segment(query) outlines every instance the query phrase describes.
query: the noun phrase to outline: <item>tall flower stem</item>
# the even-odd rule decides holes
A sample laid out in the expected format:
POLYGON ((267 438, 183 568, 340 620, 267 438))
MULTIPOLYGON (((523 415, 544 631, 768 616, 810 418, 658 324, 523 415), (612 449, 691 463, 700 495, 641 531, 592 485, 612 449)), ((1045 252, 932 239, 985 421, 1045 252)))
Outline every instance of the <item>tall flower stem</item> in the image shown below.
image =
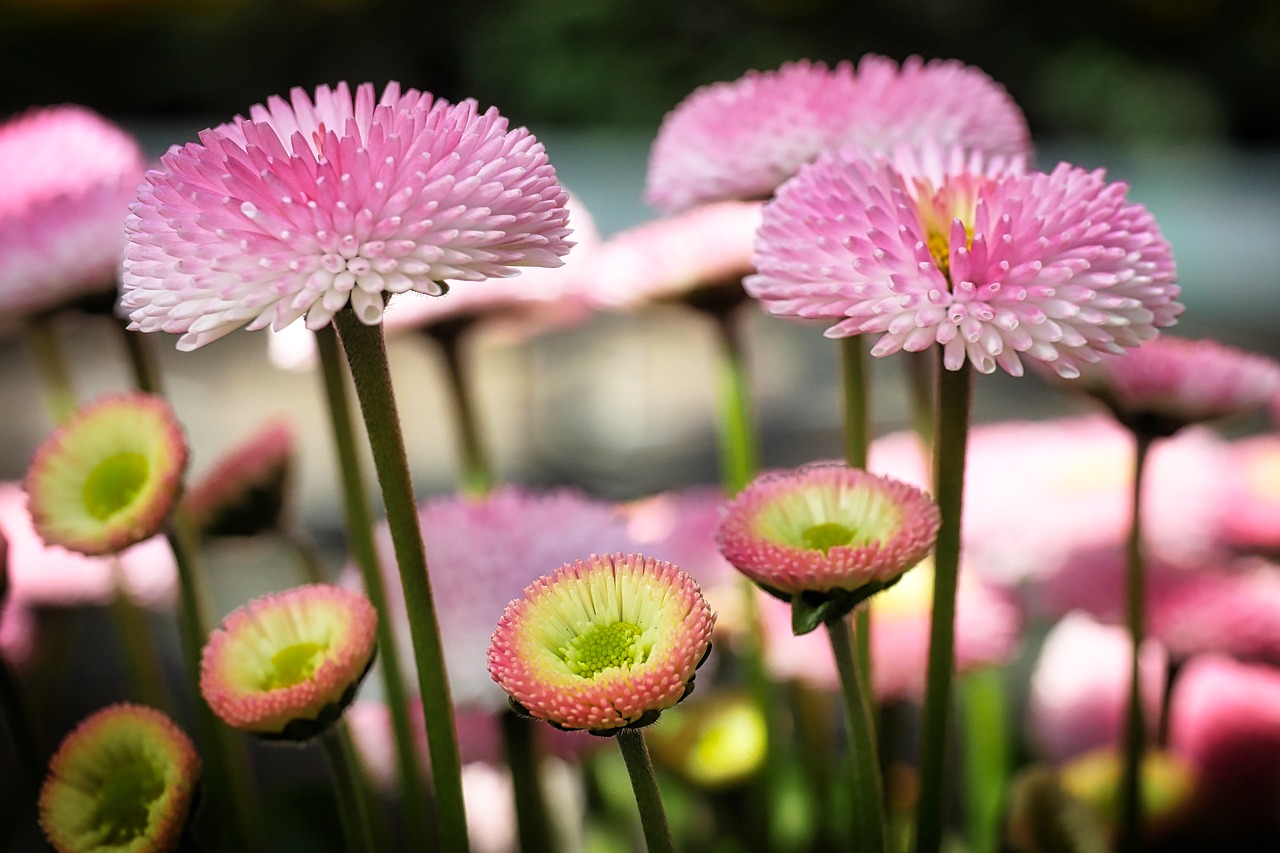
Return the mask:
POLYGON ((927 453, 931 447, 934 439, 935 423, 934 405, 935 373, 935 365, 932 351, 926 350, 918 352, 903 352, 899 354, 903 358, 908 385, 913 427, 927 453))
POLYGON ((460 487, 465 494, 482 497, 492 489, 496 481, 491 462, 481 437, 474 396, 465 375, 462 353, 462 344, 470 324, 448 324, 440 329, 427 331, 426 335, 438 342, 444 356, 447 384, 453 406, 461 454, 460 487))
MULTIPOLYGON (((843 392, 843 437, 845 460, 850 467, 866 469, 871 432, 870 399, 870 387, 865 346, 860 336, 852 336, 840 340, 841 368, 843 392)), ((856 658, 861 684, 871 685, 871 618, 869 606, 865 603, 854 609, 856 658)))
POLYGON ((555 845, 540 772, 541 761, 537 745, 535 725, 542 725, 508 712, 499 715, 505 755, 512 777, 520 853, 552 853, 560 848, 555 845))
POLYGON ((129 331, 124 322, 116 318, 111 318, 112 324, 119 334, 138 390, 153 394, 163 394, 161 376, 153 349, 147 343, 142 333, 129 331))
POLYGON ((123 568, 118 557, 112 557, 111 561, 114 589, 109 606, 110 617, 119 634, 125 657, 141 701, 149 706, 163 710, 171 710, 172 703, 157 653, 161 646, 154 641, 146 612, 131 600, 123 582, 123 568))
POLYGON ((719 379, 721 415, 718 420, 720 436, 721 474, 726 493, 730 497, 740 491, 754 476, 758 468, 758 439, 755 421, 752 411, 747 369, 741 331, 738 325, 739 312, 731 309, 706 312, 714 319, 719 340, 720 354, 719 379))
POLYGON ((32 796, 40 789, 45 770, 42 758, 45 754, 42 734, 39 730, 37 719, 32 713, 31 705, 18 675, 6 659, 0 656, 0 714, 8 728, 10 737, 24 778, 24 783, 32 796))
POLYGON ((650 853, 674 853, 674 845, 653 766, 642 731, 638 729, 622 729, 616 737, 628 772, 637 804, 647 848, 650 853))
POLYGON ((1141 495, 1147 459, 1154 440, 1152 435, 1134 430, 1135 448, 1133 467, 1131 505, 1131 522, 1126 543, 1126 619, 1132 643, 1128 700, 1125 728, 1124 753, 1120 793, 1120 819, 1119 850, 1123 853, 1140 850, 1142 835, 1142 788, 1141 765, 1146 746, 1146 728, 1143 714, 1140 675, 1141 648, 1145 633, 1145 578, 1141 523, 1141 495))
MULTIPOLYGON (((259 808, 244 742, 237 733, 221 724, 205 701, 196 701, 197 724, 204 746, 200 753, 206 764, 214 796, 232 814, 229 823, 232 834, 231 849, 250 851, 263 851, 262 815, 259 808)), ((179 623, 185 662, 194 695, 199 696, 201 651, 209 633, 209 595, 197 561, 192 532, 180 515, 171 522, 166 535, 173 552, 179 580, 179 623)))
POLYGON ((920 765, 921 790, 917 814, 916 853, 937 853, 943 844, 944 798, 954 663, 954 636, 956 593, 958 580, 965 462, 973 391, 972 367, 966 360, 957 371, 948 370, 941 363, 942 353, 939 347, 937 420, 935 430, 934 467, 935 498, 941 511, 941 525, 935 547, 935 570, 928 663, 923 717, 920 765))
POLYGON ((1000 814, 1007 785, 1011 761, 1009 738, 1011 727, 1007 705, 1007 673, 1001 668, 994 667, 967 674, 961 681, 963 711, 965 794, 969 848, 974 853, 998 853, 1000 838, 1000 814))
POLYGON ((886 853, 884 798, 874 721, 869 696, 869 686, 862 681, 862 674, 857 664, 850 628, 845 616, 825 622, 840 679, 850 742, 851 800, 853 812, 854 849, 871 853, 886 853))
POLYGON ((351 372, 369 440, 400 575, 411 632, 437 799, 440 840, 443 850, 465 853, 469 848, 461 779, 461 764, 438 623, 431 592, 421 530, 394 395, 381 326, 364 326, 348 306, 339 311, 334 320, 351 372))
POLYGON ((66 420, 78 405, 70 369, 54 328, 56 315, 45 313, 31 318, 27 330, 30 347, 47 396, 48 411, 54 423, 59 424, 66 420))
POLYGON ((319 738, 331 768, 336 792, 336 798, 345 844, 344 849, 350 853, 373 853, 374 847, 367 800, 352 742, 344 720, 340 720, 319 738))
POLYGON ((330 325, 315 332, 330 423, 342 482, 342 496, 349 548, 361 573, 366 594, 378 613, 377 635, 384 689, 390 712, 397 759, 397 777, 404 803, 405 827, 409 849, 436 850, 435 835, 430 826, 431 802, 417 757, 408 701, 403 681, 404 669, 389 615, 390 611, 373 534, 373 519, 365 489, 342 357, 336 334, 330 325))

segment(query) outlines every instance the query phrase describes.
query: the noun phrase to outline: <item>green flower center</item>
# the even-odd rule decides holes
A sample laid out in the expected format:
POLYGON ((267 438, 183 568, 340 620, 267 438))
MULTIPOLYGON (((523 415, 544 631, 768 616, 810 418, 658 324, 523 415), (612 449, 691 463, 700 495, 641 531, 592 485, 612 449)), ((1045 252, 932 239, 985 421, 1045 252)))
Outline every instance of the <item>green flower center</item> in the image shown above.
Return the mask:
POLYGON ((560 651, 560 655, 574 674, 584 678, 591 678, 608 669, 616 667, 627 668, 644 662, 650 650, 639 642, 643 632, 639 626, 628 622, 620 621, 609 625, 594 626, 584 633, 575 637, 560 651))
POLYGON ((802 532, 801 537, 803 547, 810 549, 821 550, 825 557, 830 548, 849 545, 855 538, 856 532, 836 522, 826 522, 809 527, 802 532))
POLYGON ((290 687, 303 682, 310 678, 323 659, 327 646, 315 643, 304 642, 284 647, 271 658, 272 670, 266 677, 262 686, 263 690, 272 690, 290 687))
POLYGON ((144 837, 149 827, 150 805, 164 794, 165 785, 162 773, 142 756, 132 756, 114 763, 97 791, 95 822, 102 831, 102 844, 110 846, 122 846, 135 839, 144 837))
POLYGON ((147 457, 135 452, 122 452, 107 458, 97 465, 86 480, 82 493, 86 510, 97 520, 106 521, 132 504, 147 481, 150 469, 147 457))

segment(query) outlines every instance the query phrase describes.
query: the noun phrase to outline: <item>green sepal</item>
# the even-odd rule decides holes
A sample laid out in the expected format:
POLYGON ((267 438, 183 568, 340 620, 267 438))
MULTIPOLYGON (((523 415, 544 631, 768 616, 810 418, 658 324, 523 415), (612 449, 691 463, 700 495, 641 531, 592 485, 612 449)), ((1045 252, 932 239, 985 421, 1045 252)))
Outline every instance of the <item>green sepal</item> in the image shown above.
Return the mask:
MULTIPOLYGON (((792 632, 797 636, 809 633, 828 621, 841 619, 869 597, 891 587, 901 579, 899 575, 887 581, 875 581, 865 584, 853 590, 833 589, 825 592, 805 591, 793 594, 783 599, 790 602, 792 610, 792 632)), ((772 596, 781 597, 777 591, 765 588, 772 596)))

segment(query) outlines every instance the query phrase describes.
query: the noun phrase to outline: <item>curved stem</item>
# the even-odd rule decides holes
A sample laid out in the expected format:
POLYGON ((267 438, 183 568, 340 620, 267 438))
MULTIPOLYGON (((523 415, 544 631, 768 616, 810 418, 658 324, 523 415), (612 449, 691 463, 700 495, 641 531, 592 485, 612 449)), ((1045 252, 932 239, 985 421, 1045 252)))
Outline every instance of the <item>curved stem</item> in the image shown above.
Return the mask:
POLYGON ((144 338, 144 333, 130 331, 122 320, 112 317, 110 321, 119 334, 124 346, 136 387, 141 391, 153 394, 163 394, 161 376, 153 350, 144 338))
POLYGON ((350 853, 374 853, 369 810, 364 788, 360 780, 360 768, 355 756, 349 733, 344 720, 340 720, 319 738, 331 768, 336 791, 336 797, 345 844, 344 849, 350 853))
POLYGON ((552 826, 549 815, 541 776, 538 770, 540 763, 535 726, 542 724, 518 716, 510 712, 503 712, 500 717, 505 757, 512 776, 520 853, 550 853, 559 849, 553 842, 552 826))
POLYGON ((1144 616, 1145 582, 1141 524, 1141 493, 1147 458, 1154 439, 1149 435, 1135 431, 1135 449, 1131 488, 1131 521, 1126 544, 1126 619, 1132 644, 1130 667, 1129 692, 1125 728, 1124 753, 1120 792, 1120 819, 1119 850, 1123 853, 1140 850, 1142 836, 1142 789, 1141 766, 1146 746, 1146 727, 1143 713, 1140 676, 1141 648, 1145 633, 1144 616))
POLYGON ((467 381, 462 360, 462 341, 467 327, 451 328, 433 335, 430 331, 424 332, 439 343, 444 357, 448 390, 452 401, 461 455, 459 482, 462 492, 472 496, 483 496, 492 489, 496 481, 491 462, 481 437, 474 396, 467 381))
POLYGON ((355 430, 351 418, 351 404, 337 336, 331 325, 316 331, 316 340, 332 434, 342 482, 342 499, 349 547, 360 570, 366 594, 379 614, 377 633, 384 690, 390 712, 397 759, 397 777, 404 803, 405 825, 409 849, 432 850, 436 848, 436 839, 430 823, 433 807, 417 756, 400 653, 392 626, 391 615, 373 533, 373 518, 364 486, 364 476, 356 446, 355 430))
POLYGON ((854 849, 871 853, 884 853, 886 846, 884 797, 875 728, 867 686, 863 681, 855 657, 851 632, 845 616, 825 622, 840 679, 850 741, 851 800, 853 813, 854 849))
POLYGON ((944 797, 954 661, 954 633, 956 590, 958 580, 965 462, 972 396, 972 367, 966 360, 958 370, 947 370, 941 362, 942 352, 938 347, 938 374, 939 386, 934 463, 935 496, 941 512, 941 525, 935 548, 935 571, 926 690, 923 715, 920 767, 921 790, 917 815, 916 853, 937 853, 943 843, 944 797))
POLYGON ((707 312, 714 320, 720 346, 719 386, 720 416, 718 420, 722 481, 728 496, 736 495, 753 478, 758 468, 758 437, 751 404, 747 369, 740 331, 736 322, 738 312, 730 311, 707 312))
POLYGON ((638 807, 645 840, 649 853, 674 853, 674 845, 653 766, 642 731, 638 729, 623 729, 616 736, 630 779, 638 807))
POLYGON ((328 579, 320 552, 316 545, 305 533, 287 522, 283 522, 274 528, 276 535, 295 555, 300 573, 306 584, 326 583, 328 579))
POLYGON ((66 357, 58 340, 55 327, 56 315, 45 313, 32 317, 27 328, 27 335, 36 366, 46 391, 46 397, 49 414, 55 424, 62 424, 77 407, 77 397, 66 357))
POLYGON ((438 623, 433 602, 425 553, 381 326, 369 327, 359 321, 348 305, 334 319, 355 386, 378 477, 408 613, 437 798, 440 838, 443 849, 463 853, 469 849, 461 780, 461 764, 438 623))

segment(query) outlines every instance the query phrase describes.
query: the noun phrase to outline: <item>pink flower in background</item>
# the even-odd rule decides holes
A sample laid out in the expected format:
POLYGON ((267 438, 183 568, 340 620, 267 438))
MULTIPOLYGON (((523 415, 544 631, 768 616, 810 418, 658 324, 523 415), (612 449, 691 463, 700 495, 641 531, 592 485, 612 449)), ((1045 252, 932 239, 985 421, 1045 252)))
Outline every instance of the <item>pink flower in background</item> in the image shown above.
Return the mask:
POLYGON ((592 300, 607 308, 631 308, 662 300, 693 300, 702 292, 729 291, 731 301, 746 299, 741 280, 755 270, 751 263, 755 233, 760 224, 762 206, 758 203, 728 201, 700 206, 673 216, 647 222, 612 236, 596 254, 591 265, 590 285, 592 300))
POLYGON ((829 338, 879 334, 870 352, 877 356, 941 345, 946 368, 956 370, 967 360, 985 374, 1000 368, 1021 376, 1023 355, 1045 363, 1062 376, 1076 376, 1080 365, 1151 339, 1181 313, 1171 251, 1149 211, 1127 201, 1125 183, 1107 183, 1101 170, 1090 172, 1062 163, 1049 173, 1023 173, 1016 162, 928 145, 920 151, 896 148, 893 158, 870 159, 854 149, 825 153, 780 189, 765 209, 754 262, 759 272, 746 280, 746 289, 773 314, 836 321, 825 333, 829 338))
POLYGON ((1229 445, 1230 462, 1227 472, 1227 509, 1221 514, 1222 536, 1230 546, 1246 551, 1261 551, 1280 556, 1280 435, 1252 436, 1229 445))
POLYGON ((29 608, 13 597, 0 602, 0 657, 11 666, 21 668, 27 663, 35 649, 37 628, 34 615, 29 608))
POLYGON ((507 120, 492 108, 481 115, 471 99, 456 105, 390 82, 379 99, 370 83, 358 86, 354 98, 346 84, 317 87, 314 99, 297 87, 287 102, 276 96, 250 109, 250 115, 201 133, 199 142, 169 149, 159 170, 149 171, 129 218, 122 305, 136 330, 180 333, 179 349, 194 350, 242 326, 282 328, 305 314, 309 329, 321 328, 348 303, 364 324, 381 323, 385 296, 412 290, 435 295, 447 280, 472 281, 514 275, 518 266, 557 266, 568 251, 566 197, 540 143, 525 129, 508 130, 507 120))
POLYGON ((1106 356, 1081 370, 1080 377, 1062 386, 1094 397, 1109 407, 1119 421, 1132 429, 1158 436, 1168 436, 1187 425, 1264 410, 1280 391, 1280 364, 1265 356, 1249 353, 1213 341, 1160 337, 1122 355, 1106 356))
POLYGON ((1197 797, 1202 814, 1220 833, 1245 832, 1260 826, 1275 830, 1280 821, 1280 671, 1270 666, 1241 663, 1219 655, 1194 658, 1183 668, 1174 685, 1170 703, 1169 741, 1171 750, 1190 762, 1198 773, 1197 797))
MULTIPOLYGON (((1043 757, 1059 763, 1102 747, 1120 747, 1128 698, 1132 643, 1125 629, 1100 624, 1084 613, 1072 612, 1059 621, 1046 636, 1031 677, 1028 704, 1028 725, 1031 736, 1043 757)), ((1149 639, 1143 643, 1140 658, 1141 689, 1146 718, 1153 727, 1159 715, 1164 691, 1166 653, 1156 640, 1149 639)))
POLYGON ((898 143, 918 144, 928 140, 1010 155, 1028 153, 1030 145, 1025 119, 1006 91, 981 71, 953 60, 924 61, 912 56, 900 66, 887 58, 868 54, 855 69, 849 62, 830 68, 820 63, 791 62, 774 71, 751 71, 738 80, 698 88, 665 117, 651 150, 645 200, 662 211, 673 212, 706 202, 729 199, 763 199, 821 151, 852 144, 870 151, 886 150, 898 143))
POLYGON ((1216 571, 1178 572, 1172 583, 1159 583, 1149 597, 1149 631, 1166 645, 1172 654, 1185 658, 1198 653, 1221 653, 1280 666, 1280 565, 1260 560, 1251 560, 1216 571))
POLYGON ((85 107, 66 105, 31 110, 0 126, 0 312, 7 316, 24 315, 58 307, 88 294, 114 295, 125 242, 122 230, 128 210, 146 166, 138 143, 125 131, 85 107))
POLYGON ((181 507, 197 529, 208 535, 249 535, 275 528, 280 522, 286 499, 287 484, 293 471, 296 439, 293 426, 285 419, 271 421, 219 459, 193 483, 183 497, 181 507))
MULTIPOLYGON (((539 493, 517 486, 505 486, 480 499, 457 496, 438 497, 424 502, 419 510, 422 528, 433 532, 425 543, 454 705, 505 712, 508 698, 488 677, 487 656, 493 629, 508 603, 517 598, 529 584, 569 561, 597 553, 612 553, 633 545, 616 505, 567 489, 539 493)), ((408 625, 389 532, 383 524, 376 534, 395 626, 402 636, 408 637, 408 625)))

